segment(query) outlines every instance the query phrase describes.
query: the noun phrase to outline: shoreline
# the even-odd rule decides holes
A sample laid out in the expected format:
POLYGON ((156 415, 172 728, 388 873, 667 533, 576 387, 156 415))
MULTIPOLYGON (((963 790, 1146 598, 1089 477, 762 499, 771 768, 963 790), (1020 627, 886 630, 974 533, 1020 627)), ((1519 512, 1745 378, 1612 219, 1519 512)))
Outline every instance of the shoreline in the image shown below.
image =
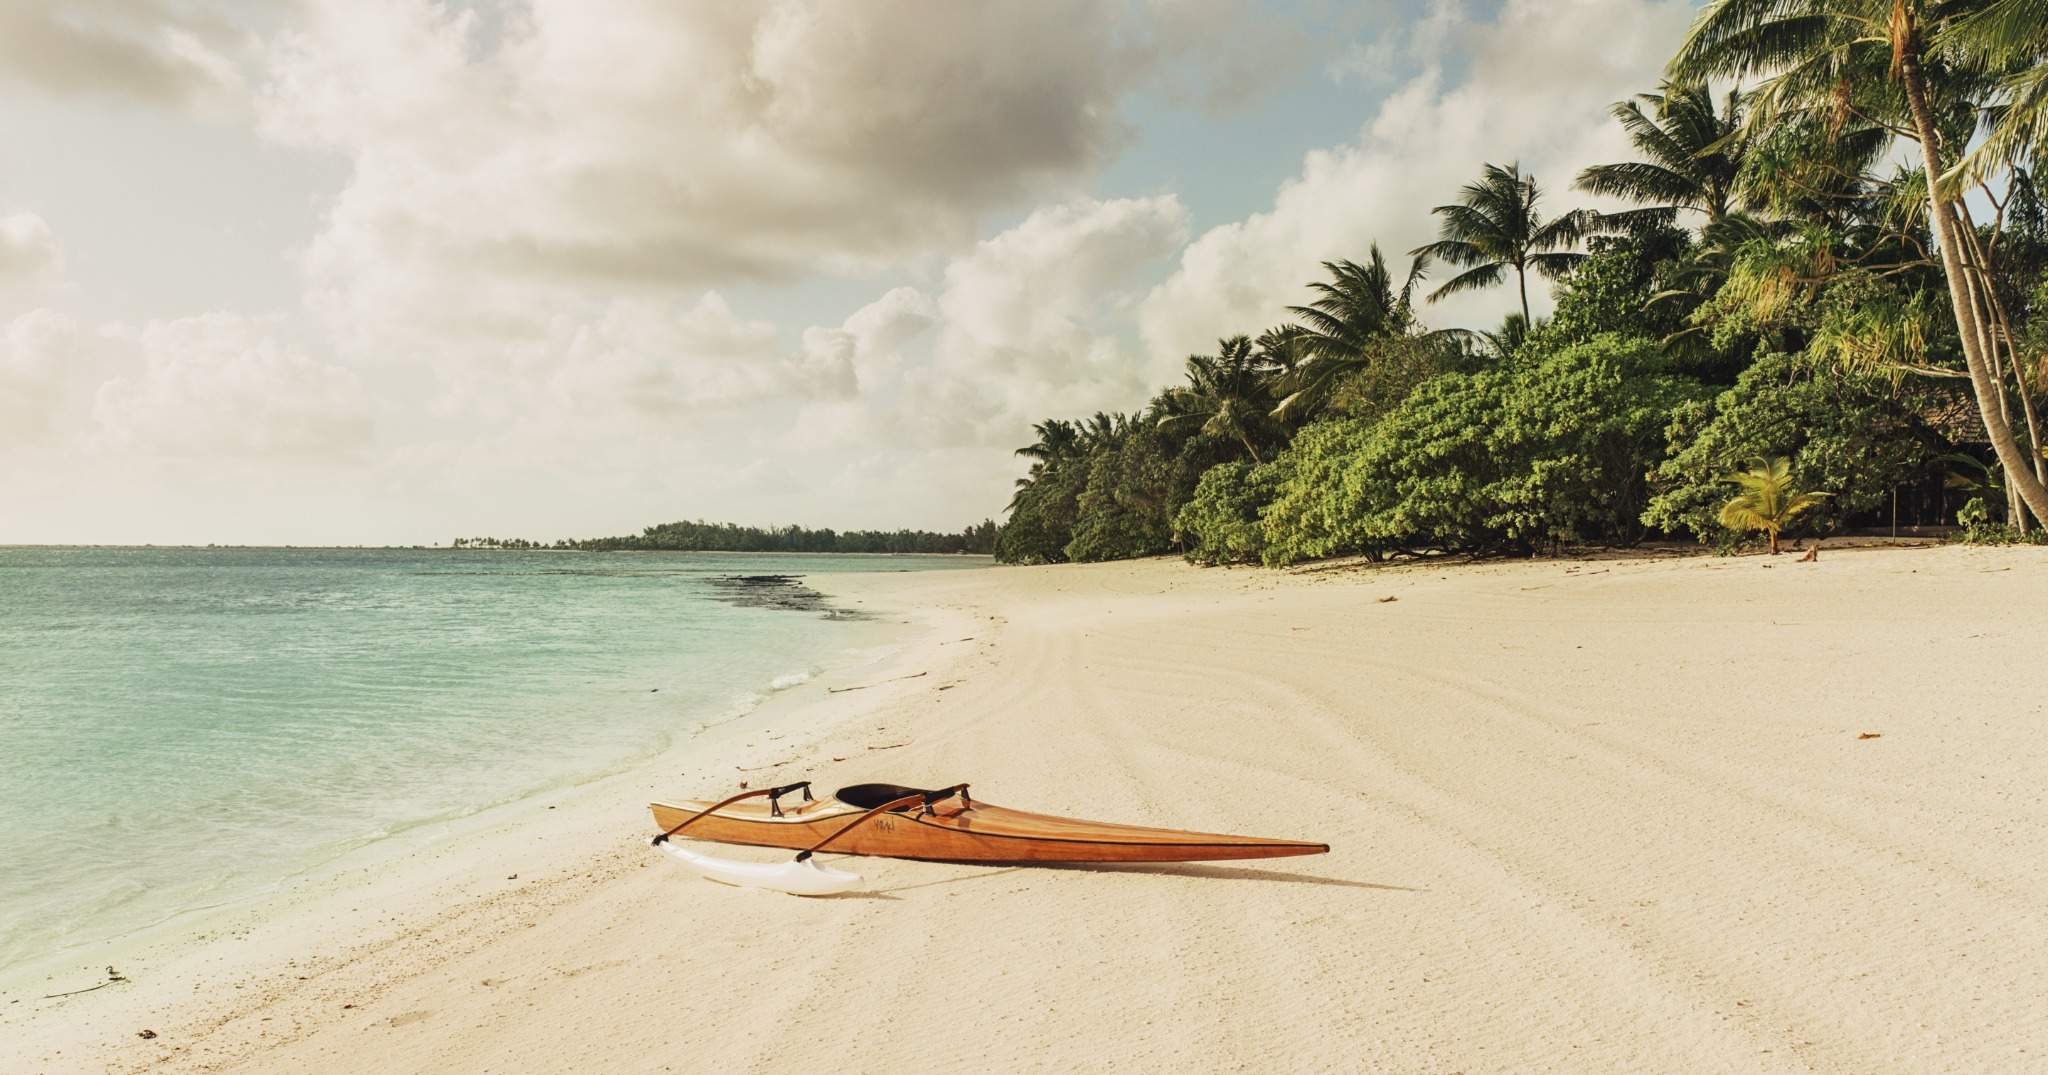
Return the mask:
MULTIPOLYGON (((777 687, 783 676, 758 686, 757 700, 693 716, 671 736, 667 746, 606 772, 566 781, 456 816, 425 819, 337 852, 248 895, 178 912, 116 938, 93 942, 12 968, 0 996, 0 1071, 14 1072, 16 1062, 38 1064, 31 1070, 102 1070, 76 1056, 79 1040, 120 1040, 110 1029, 163 1007, 166 990, 180 995, 216 989, 243 990, 248 983, 302 969, 308 952, 355 952, 421 927, 434 917, 426 903, 465 904, 502 897, 520 878, 555 882, 592 866, 591 846, 607 844, 607 857, 618 857, 620 835, 637 851, 651 823, 644 804, 652 798, 737 785, 793 749, 803 750, 891 699, 890 689, 843 696, 834 692, 892 678, 903 667, 933 665, 937 639, 955 625, 950 618, 921 609, 886 607, 880 615, 902 619, 883 641, 838 650, 799 683, 777 687), (98 988, 107 978, 96 969, 110 959, 126 981, 98 988), (488 851, 492 842, 529 842, 542 850, 488 851), (619 803, 630 802, 631 828, 622 828, 619 803)), ((876 613, 859 598, 843 606, 828 592, 836 609, 876 613)))
POLYGON ((2048 762, 2037 640, 2048 623, 2048 549, 1833 549, 1816 565, 1763 556, 1509 561, 1289 572, 1204 570, 1169 561, 817 579, 837 603, 911 611, 924 630, 881 672, 807 684, 778 711, 816 733, 737 741, 715 762, 592 785, 438 861, 445 885, 366 879, 353 917, 307 937, 261 926, 194 960, 191 972, 80 997, 30 1045, 5 1023, 5 1071, 785 1070, 819 1065, 1152 1070, 2019 1070, 2035 1066, 2048 989, 2048 762), (1331 843, 1331 854, 1260 865, 1024 869, 844 859, 867 883, 843 897, 813 900, 713 886, 646 853, 645 799, 769 780, 974 782, 977 799, 1054 814, 1331 843))

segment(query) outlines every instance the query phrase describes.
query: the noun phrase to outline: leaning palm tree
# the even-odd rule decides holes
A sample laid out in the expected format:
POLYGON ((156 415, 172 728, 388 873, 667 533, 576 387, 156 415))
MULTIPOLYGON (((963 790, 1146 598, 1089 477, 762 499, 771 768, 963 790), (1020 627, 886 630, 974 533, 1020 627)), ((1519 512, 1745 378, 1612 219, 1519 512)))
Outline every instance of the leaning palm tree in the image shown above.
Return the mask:
POLYGON ((1259 357, 1250 338, 1241 335, 1220 340, 1217 356, 1190 355, 1185 366, 1189 385, 1169 390, 1156 422, 1161 428, 1195 426, 1202 434, 1241 444, 1255 462, 1264 462, 1255 441, 1264 435, 1271 403, 1267 386, 1261 374, 1259 357))
POLYGON ((1736 187, 1744 165, 1743 94, 1734 88, 1718 99, 1705 85, 1666 82, 1656 91, 1613 105, 1610 112, 1625 129, 1643 160, 1587 167, 1577 178, 1575 189, 1599 196, 1625 199, 1645 208, 1600 215, 1603 226, 1628 229, 1647 224, 1669 222, 1682 211, 1699 212, 1710 224, 1723 218, 1736 206, 1736 187))
POLYGON ((1732 530, 1765 532, 1768 536, 1769 550, 1773 556, 1780 552, 1779 533, 1799 515, 1821 503, 1830 494, 1797 490, 1792 484, 1789 459, 1783 456, 1767 460, 1759 460, 1749 470, 1728 476, 1725 480, 1744 490, 1724 504, 1719 515, 1720 524, 1732 530))
MULTIPOLYGON (((1943 139, 1937 113, 1948 119, 1974 104, 1943 89, 1972 79, 1999 75, 2023 60, 2038 68, 2044 44, 2033 33, 2041 18, 2037 0, 1714 0, 1699 14, 1671 65, 1672 76, 1690 80, 1762 78, 1752 89, 1753 121, 1787 111, 1870 115, 1917 142, 1925 174, 1944 178, 1961 153, 1956 138, 1943 139), (2010 50, 1997 70, 1984 67, 1988 51, 1972 49, 1971 26, 1978 26, 1978 46, 1992 33, 1971 17, 1992 9, 2011 16, 2001 21, 2010 50)), ((2004 389, 1979 258, 1973 258, 1974 236, 1954 183, 1928 184, 1931 219, 1956 326, 1977 405, 1987 436, 2021 499, 2037 518, 2048 520, 2048 485, 2034 474, 2029 456, 2019 445, 2004 413, 2004 389)))
POLYGON ((1307 285, 1318 297, 1308 305, 1287 308, 1302 323, 1270 331, 1261 338, 1263 350, 1276 355, 1272 364, 1292 361, 1284 381, 1288 393, 1274 413, 1287 417, 1319 403, 1343 377, 1373 363, 1377 344, 1411 335, 1418 328, 1413 309, 1413 292, 1427 272, 1427 258, 1415 258, 1398 287, 1382 252, 1375 242, 1364 266, 1348 260, 1322 263, 1331 279, 1307 285))
POLYGON ((1526 276, 1532 268, 1549 280, 1558 278, 1586 255, 1569 251, 1595 222, 1595 215, 1577 210, 1546 221, 1538 211, 1540 193, 1535 179, 1520 172, 1518 163, 1503 167, 1486 164, 1480 180, 1461 189, 1458 203, 1436 207, 1432 212, 1442 218, 1439 240, 1411 251, 1411 256, 1441 260, 1466 269, 1428 295, 1431 303, 1454 293, 1497 286, 1510 268, 1516 275, 1524 319, 1529 319, 1526 276))

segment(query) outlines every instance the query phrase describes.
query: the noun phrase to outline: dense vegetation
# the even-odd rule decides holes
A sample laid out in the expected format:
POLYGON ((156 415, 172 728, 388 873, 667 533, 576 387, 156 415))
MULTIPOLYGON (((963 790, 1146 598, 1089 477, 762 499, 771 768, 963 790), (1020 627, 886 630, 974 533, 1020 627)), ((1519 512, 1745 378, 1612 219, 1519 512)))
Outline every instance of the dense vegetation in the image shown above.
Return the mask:
POLYGON ((519 539, 457 538, 452 545, 457 548, 525 549, 547 548, 598 551, 637 550, 804 553, 993 553, 998 527, 991 519, 956 534, 907 530, 889 531, 839 531, 792 526, 765 528, 698 521, 681 521, 652 526, 637 535, 576 540, 563 538, 550 544, 519 539))
POLYGON ((1629 206, 1615 212, 1552 208, 1547 190, 1517 165, 1474 162, 1477 179, 1434 210, 1440 239, 1415 250, 1398 276, 1377 246, 1332 263, 1278 326, 1221 340, 1139 412, 1041 421, 994 550, 1015 563, 1113 559, 1178 550, 1196 561, 1281 563, 1349 553, 1378 557, 1448 551, 1530 553, 1565 543, 1626 544, 1661 535, 1731 547, 1796 527, 1823 533, 1859 525, 1957 523, 1975 540, 2038 540, 2048 503, 2037 402, 2048 379, 2048 213, 2033 176, 2048 142, 2048 5, 2037 0, 1713 0, 1678 47, 1664 85, 1613 107, 1637 159, 1586 166, 1574 189, 1629 206), (1492 329, 1429 327, 1422 312, 1442 295, 1509 286, 1514 313, 1492 329), (1531 322, 1530 285, 1552 287, 1554 313, 1531 322))

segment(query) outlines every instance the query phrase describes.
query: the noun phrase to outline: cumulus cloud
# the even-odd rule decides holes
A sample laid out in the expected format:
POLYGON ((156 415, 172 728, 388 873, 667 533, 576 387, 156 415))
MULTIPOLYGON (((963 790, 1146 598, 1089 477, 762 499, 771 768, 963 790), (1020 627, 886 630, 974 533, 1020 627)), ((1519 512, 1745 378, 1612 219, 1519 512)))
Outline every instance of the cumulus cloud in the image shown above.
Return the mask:
POLYGON ((54 275, 60 268, 60 253, 58 244, 46 221, 35 213, 17 212, 0 217, 0 285, 32 282, 54 275))
POLYGON ((1138 199, 1078 200, 1047 207, 947 262, 934 296, 905 286, 893 289, 832 328, 812 329, 805 339, 831 338, 861 370, 859 396, 813 399, 774 433, 773 455, 789 488, 801 489, 809 512, 878 523, 908 517, 930 519, 929 525, 951 525, 998 509, 1014 471, 1013 447, 1030 422, 1048 415, 1136 407, 1153 392, 1163 371, 1141 354, 1128 331, 1130 307, 1187 240, 1186 210, 1172 195, 1138 199))
POLYGON ((235 55, 241 39, 228 12, 213 3, 168 0, 67 0, 62 4, 37 0, 0 0, 0 80, 51 94, 101 94, 165 106, 212 105, 238 92, 243 81, 235 55))
MULTIPOLYGON (((1269 210, 1208 230, 1189 246, 1175 272, 1146 298, 1139 316, 1144 340, 1154 350, 1178 354, 1229 332, 1252 332, 1283 319, 1283 306, 1301 302, 1323 259, 1362 259, 1375 240, 1398 267, 1406 267, 1405 251, 1436 238, 1431 207, 1451 201, 1459 187, 1476 179, 1482 164, 1518 161, 1543 184, 1548 213, 1585 203, 1568 188, 1579 168, 1598 161, 1628 159, 1629 149, 1604 106, 1652 85, 1692 14, 1684 0, 1509 0, 1493 19, 1474 19, 1461 3, 1439 0, 1431 14, 1409 32, 1401 50, 1422 58, 1425 67, 1388 97, 1354 143, 1307 154, 1300 173, 1282 185, 1269 210)), ((1435 324, 1491 327, 1514 302, 1504 290, 1465 296, 1424 307, 1424 317, 1435 324)), ((1547 289, 1532 283, 1532 306, 1548 306, 1547 289)))
POLYGON ((115 452, 153 457, 243 457, 273 461, 344 456, 366 444, 370 433, 370 405, 358 378, 347 369, 315 359, 281 342, 274 322, 224 313, 150 323, 138 329, 108 327, 99 336, 116 351, 121 372, 100 385, 92 402, 99 448, 115 452))
POLYGON ((768 400, 851 395, 857 386, 851 345, 838 334, 813 329, 805 334, 803 346, 790 353, 782 349, 774 323, 737 318, 720 295, 711 291, 693 305, 679 310, 659 303, 619 301, 592 323, 575 326, 561 349, 561 362, 553 384, 565 399, 607 420, 622 409, 660 418, 768 400))
POLYGON ((42 308, 12 318, 0 334, 0 449, 20 448, 42 441, 59 428, 66 413, 67 394, 84 381, 83 371, 96 347, 90 333, 76 320, 42 308))
POLYGON ((1116 105, 1133 76, 1119 47, 1114 7, 1076 0, 1024 4, 810 3, 677 4, 650 0, 593 6, 571 0, 534 0, 491 23, 477 12, 397 0, 330 0, 313 4, 310 23, 280 40, 263 112, 273 136, 343 152, 354 172, 307 257, 317 286, 353 307, 399 304, 426 277, 481 274, 615 287, 727 286, 736 281, 865 267, 971 240, 980 212, 1058 190, 1105 160, 1126 136, 1116 105), (372 269, 402 277, 388 286, 365 281, 372 269))

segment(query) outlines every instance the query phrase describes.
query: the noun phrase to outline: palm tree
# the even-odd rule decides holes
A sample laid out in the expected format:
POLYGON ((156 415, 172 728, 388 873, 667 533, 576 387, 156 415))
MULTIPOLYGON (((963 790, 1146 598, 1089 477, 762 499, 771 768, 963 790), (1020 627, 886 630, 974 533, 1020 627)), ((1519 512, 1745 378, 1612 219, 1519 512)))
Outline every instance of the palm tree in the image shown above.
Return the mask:
POLYGON ((1302 324, 1270 331, 1261 337, 1261 352, 1276 355, 1271 364, 1293 363, 1285 383, 1289 393, 1274 412, 1285 416, 1322 400, 1342 377, 1372 363, 1376 345, 1412 334, 1418 326, 1413 311, 1413 292, 1427 272, 1427 258, 1415 258, 1398 288, 1380 248, 1374 243, 1364 266, 1348 260, 1321 263, 1331 279, 1307 285, 1318 297, 1308 305, 1287 308, 1302 324))
POLYGON ((1749 470, 1728 476, 1725 480, 1745 490, 1729 500, 1722 508, 1719 515, 1720 524, 1733 530, 1760 531, 1767 533, 1770 554, 1779 554, 1779 533, 1800 514, 1820 504, 1830 494, 1797 490, 1792 485, 1789 459, 1783 456, 1767 460, 1759 460, 1749 470))
POLYGON ((1080 430, 1074 423, 1060 419, 1049 419, 1035 424, 1033 428, 1037 438, 1032 444, 1016 449, 1015 455, 1031 458, 1033 462, 1028 473, 1015 481, 1015 490, 1008 509, 1014 511, 1025 494, 1044 473, 1045 468, 1076 452, 1080 444, 1080 430))
POLYGON ((1253 438, 1264 432, 1266 415, 1270 407, 1270 395, 1260 370, 1261 361, 1249 337, 1241 335, 1220 340, 1217 356, 1190 355, 1186 363, 1187 386, 1169 389, 1156 424, 1163 428, 1198 424, 1202 434, 1240 442, 1255 462, 1264 463, 1253 438))
POLYGON ((1129 417, 1121 413, 1114 414, 1098 411, 1091 417, 1080 422, 1077 431, 1077 448, 1081 454, 1091 455, 1099 449, 1114 446, 1129 429, 1129 417))
POLYGON ((1506 315, 1498 329, 1491 331, 1478 331, 1471 343, 1480 354, 1497 362, 1507 362, 1527 339, 1531 326, 1524 316, 1518 313, 1511 312, 1506 315))
POLYGON ((1509 267, 1516 273, 1523 317, 1529 319, 1526 278, 1531 267, 1548 279, 1556 279, 1585 256, 1569 251, 1595 221, 1592 214, 1572 211, 1545 222, 1538 212, 1540 193, 1535 178, 1521 174, 1518 163, 1503 167, 1486 164, 1480 180, 1461 189, 1458 203, 1436 207, 1432 212, 1442 218, 1439 240, 1411 251, 1418 258, 1435 258, 1466 269, 1428 295, 1431 303, 1454 293, 1499 285, 1509 267))
POLYGON ((1647 208, 1601 215, 1602 225, 1631 229, 1641 224, 1670 221, 1681 211, 1700 212, 1709 224, 1721 220, 1735 206, 1737 183, 1742 171, 1745 144, 1742 137, 1744 97, 1739 89, 1731 89, 1718 100, 1704 85, 1666 82, 1656 91, 1613 105, 1610 112, 1623 126, 1644 160, 1587 167, 1578 177, 1574 188, 1594 195, 1624 199, 1647 208))
POLYGON ((1253 341, 1259 368, 1264 375, 1277 382, 1293 376, 1308 357, 1306 342, 1309 332, 1298 324, 1284 324, 1267 329, 1253 341))
MULTIPOLYGON (((1674 77, 1696 81, 1765 76, 1751 92, 1756 115, 1767 117, 1782 110, 1864 114, 1916 140, 1927 176, 1945 176, 1943 152, 1954 162, 1963 147, 1941 137, 1935 107, 1947 115, 1969 105, 1948 95, 1932 101, 1929 92, 1964 80, 1981 58, 1966 47, 1991 33, 1968 16, 1994 8, 2014 17, 1998 24, 2022 28, 2005 40, 2017 56, 2040 58, 2019 43, 2030 40, 2025 28, 2039 22, 2038 0, 2013 5, 2005 0, 1714 0, 1701 11, 1670 67, 1674 77)), ((1931 220, 1978 411, 1991 444, 2021 499, 2037 518, 2048 520, 2048 489, 2017 442, 2004 412, 2005 391, 1986 302, 1991 289, 1964 245, 1975 240, 1951 183, 1928 183, 1931 220)))

